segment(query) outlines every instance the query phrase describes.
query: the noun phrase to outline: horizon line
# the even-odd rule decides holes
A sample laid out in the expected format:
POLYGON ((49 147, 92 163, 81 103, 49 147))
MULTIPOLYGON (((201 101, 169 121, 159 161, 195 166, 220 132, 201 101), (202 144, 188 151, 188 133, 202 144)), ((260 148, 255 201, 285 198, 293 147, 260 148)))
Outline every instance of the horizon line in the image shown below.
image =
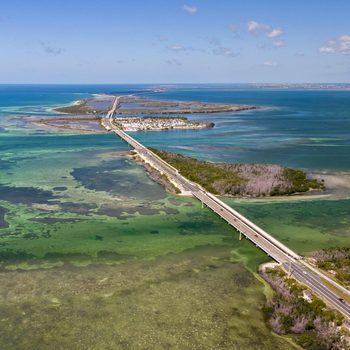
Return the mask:
POLYGON ((318 85, 326 84, 331 85, 350 85, 350 82, 221 82, 223 83, 217 82, 185 82, 176 82, 172 83, 168 82, 154 82, 142 83, 140 82, 136 83, 120 82, 116 83, 92 82, 69 82, 65 83, 59 82, 42 83, 26 82, 24 83, 0 82, 0 85, 236 85, 240 84, 249 85, 255 85, 259 84, 264 85, 318 85))

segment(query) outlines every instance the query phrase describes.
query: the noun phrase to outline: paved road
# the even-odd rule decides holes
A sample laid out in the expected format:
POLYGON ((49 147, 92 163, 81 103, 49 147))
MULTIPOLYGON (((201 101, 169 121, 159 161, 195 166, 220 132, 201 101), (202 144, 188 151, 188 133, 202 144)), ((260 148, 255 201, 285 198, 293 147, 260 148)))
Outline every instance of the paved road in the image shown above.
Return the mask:
MULTIPOLYGON (((301 257, 293 251, 232 208, 227 205, 219 199, 196 184, 183 177, 175 168, 168 164, 144 146, 113 124, 113 116, 119 105, 119 98, 116 97, 111 109, 108 113, 106 118, 103 118, 102 124, 106 129, 114 132, 123 139, 130 145, 143 157, 152 163, 157 169, 173 179, 194 196, 211 209, 227 222, 275 260, 283 266, 285 270, 290 272, 298 281, 306 285, 323 299, 327 303, 335 308, 350 319, 350 306, 344 301, 331 289, 326 285, 317 274, 308 268, 306 263, 301 261, 301 257)), ((339 285, 338 290, 342 289, 339 285)), ((336 287, 337 283, 333 282, 336 287)))
POLYGON ((290 262, 291 267, 285 262, 284 267, 288 272, 289 268, 292 276, 297 280, 307 286, 317 294, 326 302, 331 305, 343 314, 349 318, 350 318, 350 308, 349 304, 344 301, 340 300, 337 294, 325 284, 320 278, 320 277, 300 264, 294 262, 290 262))

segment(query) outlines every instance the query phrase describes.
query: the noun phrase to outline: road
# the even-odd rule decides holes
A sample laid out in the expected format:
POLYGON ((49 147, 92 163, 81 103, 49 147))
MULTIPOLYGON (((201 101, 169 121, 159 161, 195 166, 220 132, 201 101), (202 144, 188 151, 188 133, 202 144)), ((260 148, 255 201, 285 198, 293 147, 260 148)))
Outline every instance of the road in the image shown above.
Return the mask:
MULTIPOLYGON (((191 194, 203 203, 257 246, 276 261, 297 280, 310 288, 316 294, 320 297, 329 305, 333 307, 350 319, 350 305, 340 298, 338 294, 328 287, 320 277, 320 273, 316 274, 311 268, 308 268, 308 264, 302 261, 300 256, 245 217, 227 205, 214 195, 206 191, 197 184, 190 181, 184 177, 173 167, 167 163, 147 148, 113 124, 113 116, 119 105, 119 97, 116 97, 111 109, 102 121, 102 125, 108 130, 114 132, 131 146, 145 159, 161 172, 165 174, 176 183, 180 184, 183 189, 191 194)), ((335 282, 331 282, 338 291, 344 289, 335 282)))

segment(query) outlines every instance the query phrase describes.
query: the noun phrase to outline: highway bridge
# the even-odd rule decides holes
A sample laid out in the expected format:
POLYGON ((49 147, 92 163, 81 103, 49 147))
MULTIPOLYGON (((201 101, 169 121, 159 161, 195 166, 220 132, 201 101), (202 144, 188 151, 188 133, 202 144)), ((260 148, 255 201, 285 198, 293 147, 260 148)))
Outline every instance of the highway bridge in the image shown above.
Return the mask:
POLYGON ((350 319, 350 305, 340 297, 340 292, 350 295, 350 292, 331 279, 302 260, 302 257, 269 234, 215 196, 205 190, 197 184, 190 181, 181 175, 178 170, 167 163, 150 150, 116 126, 113 122, 113 116, 120 103, 120 97, 116 97, 113 102, 112 107, 106 117, 102 118, 101 124, 109 131, 114 132, 138 152, 141 157, 159 171, 163 173, 174 183, 178 184, 181 189, 187 192, 195 197, 218 215, 239 232, 240 236, 243 235, 277 262, 291 275, 297 280, 307 286, 316 294, 324 300, 327 304, 336 309, 350 319))

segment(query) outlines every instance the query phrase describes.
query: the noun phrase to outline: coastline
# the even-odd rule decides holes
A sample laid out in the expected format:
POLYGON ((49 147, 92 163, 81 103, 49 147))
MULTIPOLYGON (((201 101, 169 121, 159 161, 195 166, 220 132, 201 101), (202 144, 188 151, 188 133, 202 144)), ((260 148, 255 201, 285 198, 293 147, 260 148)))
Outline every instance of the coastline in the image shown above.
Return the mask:
MULTIPOLYGON (((314 190, 304 193, 297 193, 289 195, 257 197, 231 196, 222 196, 225 198, 238 201, 254 203, 266 203, 291 202, 326 199, 327 200, 346 199, 350 198, 350 172, 343 172, 345 171, 336 172, 318 171, 312 170, 306 173, 312 178, 325 180, 325 190, 314 190)), ((27 122, 32 124, 52 131, 77 134, 95 134, 108 133, 105 129, 100 126, 100 118, 96 116, 90 116, 86 115, 78 116, 76 115, 72 116, 66 115, 63 117, 28 117, 27 122)), ((187 128, 191 131, 196 129, 187 128)), ((157 130, 160 132, 167 130, 157 130)), ((181 130, 187 130, 186 128, 181 130)))
MULTIPOLYGON (((133 95, 121 95, 120 98, 120 105, 115 114, 128 116, 131 114, 136 114, 140 115, 147 114, 161 115, 184 114, 197 114, 206 113, 210 114, 215 113, 247 111, 260 109, 258 106, 241 104, 231 104, 209 103, 194 101, 162 100, 150 99, 133 95), (124 103, 128 107, 123 107, 124 103)), ((89 103, 114 97, 116 96, 113 95, 100 94, 101 98, 87 98, 76 101, 68 105, 53 108, 53 112, 72 114, 77 114, 106 113, 109 107, 101 108, 92 107, 89 103)))
POLYGON ((311 177, 324 180, 325 188, 322 192, 316 190, 305 193, 299 194, 295 194, 287 196, 277 196, 261 198, 231 198, 242 202, 246 201, 260 203, 267 203, 290 202, 318 200, 329 200, 346 199, 350 199, 350 172, 338 171, 340 172, 328 172, 322 171, 319 172, 311 170, 313 171, 307 172, 311 177))

